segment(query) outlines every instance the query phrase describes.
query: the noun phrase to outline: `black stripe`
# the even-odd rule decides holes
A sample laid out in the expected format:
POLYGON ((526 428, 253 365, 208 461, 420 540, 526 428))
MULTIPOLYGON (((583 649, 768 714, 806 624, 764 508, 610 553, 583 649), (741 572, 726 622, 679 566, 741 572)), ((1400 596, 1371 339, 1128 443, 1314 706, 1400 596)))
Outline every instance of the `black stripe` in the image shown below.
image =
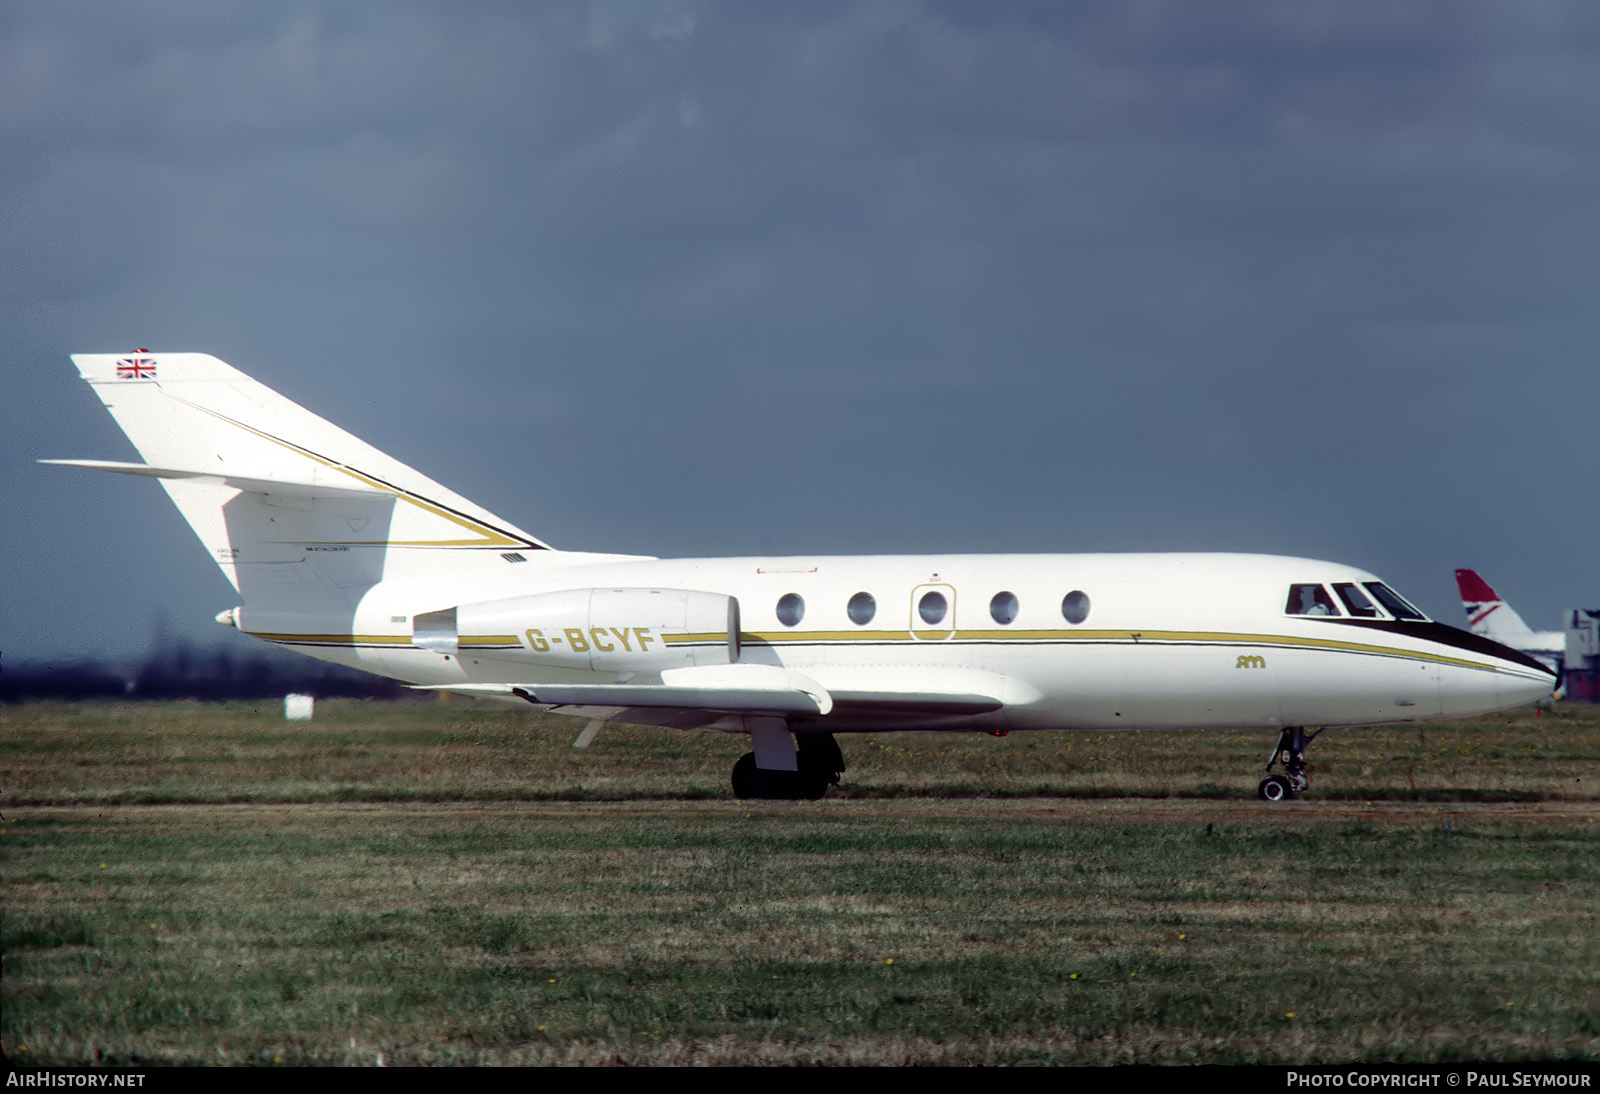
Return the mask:
POLYGON ((1552 669, 1530 656, 1488 638, 1437 622, 1313 617, 1308 616, 1299 618, 1403 635, 1514 663, 1554 677, 1555 673, 1552 669))

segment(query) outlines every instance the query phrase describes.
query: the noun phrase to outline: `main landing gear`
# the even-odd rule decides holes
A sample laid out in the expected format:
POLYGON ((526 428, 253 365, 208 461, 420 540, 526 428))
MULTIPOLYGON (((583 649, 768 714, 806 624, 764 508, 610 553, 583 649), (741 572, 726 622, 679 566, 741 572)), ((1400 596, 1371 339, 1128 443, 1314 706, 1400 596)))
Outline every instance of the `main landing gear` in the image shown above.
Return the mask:
POLYGON ((1302 727, 1283 727, 1271 758, 1266 768, 1269 774, 1258 786, 1258 797, 1263 800, 1275 802, 1299 795, 1307 789, 1309 782, 1305 761, 1305 753, 1310 744, 1323 730, 1307 734, 1302 727), (1270 774, 1274 766, 1280 762, 1284 765, 1284 775, 1270 774))
POLYGON ((846 768, 842 753, 832 734, 825 732, 796 732, 794 736, 797 771, 757 767, 757 752, 747 753, 736 762, 732 771, 732 786, 735 797, 742 800, 815 800, 824 797, 829 786, 838 784, 841 774, 846 768))

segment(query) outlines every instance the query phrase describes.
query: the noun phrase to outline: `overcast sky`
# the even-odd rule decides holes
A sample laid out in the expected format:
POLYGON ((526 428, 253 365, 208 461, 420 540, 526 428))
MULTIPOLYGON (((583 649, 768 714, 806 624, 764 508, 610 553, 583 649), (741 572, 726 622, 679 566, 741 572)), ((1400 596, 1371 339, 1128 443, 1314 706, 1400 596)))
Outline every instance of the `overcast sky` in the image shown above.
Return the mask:
POLYGON ((6 350, 0 444, 5 510, 0 646, 6 661, 141 651, 157 625, 206 643, 226 636, 210 619, 237 597, 154 482, 34 466, 35 457, 137 458, 66 356, 149 348, 210 352, 558 547, 660 554, 1224 550, 1297 554, 1369 567, 1443 620, 1462 622, 1451 570, 1478 567, 1535 628, 1556 628, 1568 606, 1600 607, 1600 360, 1600 9, 1590 2, 980 3, 75 3, 11 1, 0 8, 0 316, 6 350))

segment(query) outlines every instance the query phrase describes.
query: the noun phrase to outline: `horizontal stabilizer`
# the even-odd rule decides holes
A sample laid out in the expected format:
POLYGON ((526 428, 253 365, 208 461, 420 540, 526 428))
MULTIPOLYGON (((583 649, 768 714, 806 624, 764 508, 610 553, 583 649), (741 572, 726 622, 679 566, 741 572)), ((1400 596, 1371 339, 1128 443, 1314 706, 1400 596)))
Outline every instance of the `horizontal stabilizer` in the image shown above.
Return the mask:
POLYGON ((62 466, 164 479, 184 480, 225 486, 251 493, 286 496, 340 498, 378 498, 396 496, 393 492, 359 486, 310 481, 297 481, 279 477, 251 476, 207 470, 157 467, 148 465, 114 461, 45 459, 37 461, 42 464, 62 466))

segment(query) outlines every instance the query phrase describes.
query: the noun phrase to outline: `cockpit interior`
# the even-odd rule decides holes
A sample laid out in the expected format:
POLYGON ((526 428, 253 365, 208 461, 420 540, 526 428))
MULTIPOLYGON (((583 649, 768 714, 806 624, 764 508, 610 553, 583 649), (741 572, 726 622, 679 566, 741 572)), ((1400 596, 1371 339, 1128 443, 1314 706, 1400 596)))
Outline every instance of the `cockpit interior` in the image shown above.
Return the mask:
POLYGON ((1401 621, 1428 621, 1426 616, 1380 581, 1362 582, 1336 582, 1329 586, 1318 583, 1298 583, 1290 585, 1285 613, 1292 616, 1343 617, 1378 619, 1391 618, 1401 621))

